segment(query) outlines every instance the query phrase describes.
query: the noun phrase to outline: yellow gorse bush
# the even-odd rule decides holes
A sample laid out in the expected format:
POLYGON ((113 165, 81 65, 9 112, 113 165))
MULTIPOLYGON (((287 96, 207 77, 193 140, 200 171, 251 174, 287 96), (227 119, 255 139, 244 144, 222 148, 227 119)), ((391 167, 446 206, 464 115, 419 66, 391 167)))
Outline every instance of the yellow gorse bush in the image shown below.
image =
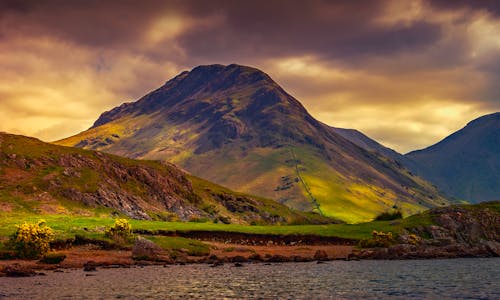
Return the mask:
POLYGON ((373 230, 372 233, 372 238, 368 239, 361 240, 359 244, 359 246, 364 248, 381 247, 388 247, 394 243, 393 233, 391 232, 383 233, 385 232, 373 230))
POLYGON ((17 226, 17 230, 10 238, 9 244, 17 253, 20 258, 38 258, 47 253, 50 249, 50 243, 54 237, 54 233, 52 229, 46 225, 44 220, 41 220, 37 223, 25 223, 17 226))
POLYGON ((114 225, 110 228, 105 231, 105 235, 111 238, 115 239, 119 239, 128 240, 132 238, 132 228, 128 221, 126 219, 120 218, 116 219, 114 225))

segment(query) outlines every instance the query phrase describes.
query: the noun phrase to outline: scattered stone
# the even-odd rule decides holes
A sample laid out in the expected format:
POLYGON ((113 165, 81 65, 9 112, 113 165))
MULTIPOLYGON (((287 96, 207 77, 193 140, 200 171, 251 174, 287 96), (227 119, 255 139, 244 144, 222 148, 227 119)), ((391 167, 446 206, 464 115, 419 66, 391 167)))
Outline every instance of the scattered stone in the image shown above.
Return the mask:
POLYGON ((216 267, 223 266, 224 264, 223 262, 219 260, 219 261, 214 262, 210 267, 216 267))
POLYGON ((97 263, 93 261, 89 261, 84 264, 83 269, 84 272, 93 272, 97 271, 96 266, 97 268, 97 263))
POLYGON ((267 262, 273 262, 277 263, 288 262, 290 261, 290 258, 287 257, 282 255, 272 255, 271 257, 267 259, 267 262))
POLYGON ((263 261, 263 259, 260 254, 256 253, 253 254, 249 256, 249 260, 256 261, 263 261))
POLYGON ((35 271, 29 268, 24 267, 19 265, 10 265, 12 266, 7 266, 3 268, 2 272, 8 277, 28 277, 36 275, 35 271))
POLYGON ((299 256, 294 256, 293 259, 294 262, 307 262, 312 260, 313 259, 305 257, 299 256))
POLYGON ((314 259, 315 260, 320 261, 324 261, 328 260, 328 254, 323 250, 318 250, 315 252, 314 259))
POLYGON ((243 267, 243 264, 241 263, 236 263, 235 262, 234 267, 243 267))
POLYGON ((238 255, 238 256, 231 257, 230 261, 233 262, 240 263, 249 261, 248 260, 248 259, 242 256, 238 255))

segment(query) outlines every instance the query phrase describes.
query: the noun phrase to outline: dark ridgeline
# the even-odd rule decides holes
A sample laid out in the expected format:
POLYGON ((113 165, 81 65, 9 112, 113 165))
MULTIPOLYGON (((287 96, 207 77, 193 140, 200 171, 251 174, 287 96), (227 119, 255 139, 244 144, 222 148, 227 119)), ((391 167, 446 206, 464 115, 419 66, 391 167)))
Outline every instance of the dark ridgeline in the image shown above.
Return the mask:
POLYGON ((436 144, 424 149, 411 152, 404 156, 417 164, 416 171, 423 176, 434 183, 448 195, 473 202, 496 200, 500 199, 500 112, 486 115, 469 122, 464 128, 452 134, 436 144))

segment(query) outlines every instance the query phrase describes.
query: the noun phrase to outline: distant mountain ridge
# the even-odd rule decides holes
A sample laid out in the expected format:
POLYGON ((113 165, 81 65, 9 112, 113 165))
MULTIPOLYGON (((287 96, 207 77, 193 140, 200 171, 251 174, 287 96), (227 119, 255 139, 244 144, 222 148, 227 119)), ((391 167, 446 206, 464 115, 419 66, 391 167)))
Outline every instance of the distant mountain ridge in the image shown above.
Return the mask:
POLYGON ((266 74, 258 69, 233 64, 228 66, 218 65, 199 66, 188 72, 182 72, 161 87, 135 102, 127 103, 102 114, 92 128, 75 136, 56 142, 57 144, 100 150, 127 157, 150 159, 164 159, 176 164, 196 175, 237 190, 273 198, 291 207, 307 211, 313 210, 352 222, 369 220, 379 213, 397 205, 409 213, 414 213, 426 208, 449 203, 431 184, 411 174, 400 165, 377 154, 363 149, 311 116, 297 99, 292 97, 266 74))
POLYGON ((500 111, 476 119, 470 122, 463 128, 447 137, 438 143, 424 149, 411 152, 404 156, 415 162, 418 166, 417 172, 434 183, 447 194, 455 197, 473 202, 496 200, 500 199, 500 111))

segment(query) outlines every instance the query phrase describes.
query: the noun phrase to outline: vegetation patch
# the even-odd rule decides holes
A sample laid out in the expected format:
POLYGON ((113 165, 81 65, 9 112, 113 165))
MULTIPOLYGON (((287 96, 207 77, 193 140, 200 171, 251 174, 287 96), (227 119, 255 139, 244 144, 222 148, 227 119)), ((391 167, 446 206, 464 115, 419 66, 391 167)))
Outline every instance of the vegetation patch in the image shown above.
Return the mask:
POLYGON ((116 219, 114 225, 105 231, 105 236, 110 238, 120 244, 125 244, 129 243, 133 241, 134 236, 132 232, 132 228, 127 219, 118 218, 120 219, 116 219))
POLYGON ((392 211, 384 212, 378 215, 375 219, 377 221, 387 221, 401 219, 403 218, 403 215, 401 210, 396 210, 392 211))
POLYGON ((40 257, 47 253, 50 249, 50 243, 54 238, 54 233, 52 229, 45 225, 45 221, 42 220, 36 223, 26 223, 17 226, 17 230, 11 236, 8 245, 16 252, 18 257, 25 258, 35 259, 40 257))
POLYGON ((186 238, 178 237, 149 236, 146 239, 150 240, 162 248, 174 254, 186 254, 190 256, 204 256, 209 255, 210 251, 210 246, 202 242, 195 240, 186 238))
POLYGON ((394 244, 395 242, 392 232, 389 232, 385 233, 381 231, 380 232, 375 230, 372 233, 372 238, 368 239, 364 239, 359 242, 359 246, 362 248, 388 247, 394 244))

